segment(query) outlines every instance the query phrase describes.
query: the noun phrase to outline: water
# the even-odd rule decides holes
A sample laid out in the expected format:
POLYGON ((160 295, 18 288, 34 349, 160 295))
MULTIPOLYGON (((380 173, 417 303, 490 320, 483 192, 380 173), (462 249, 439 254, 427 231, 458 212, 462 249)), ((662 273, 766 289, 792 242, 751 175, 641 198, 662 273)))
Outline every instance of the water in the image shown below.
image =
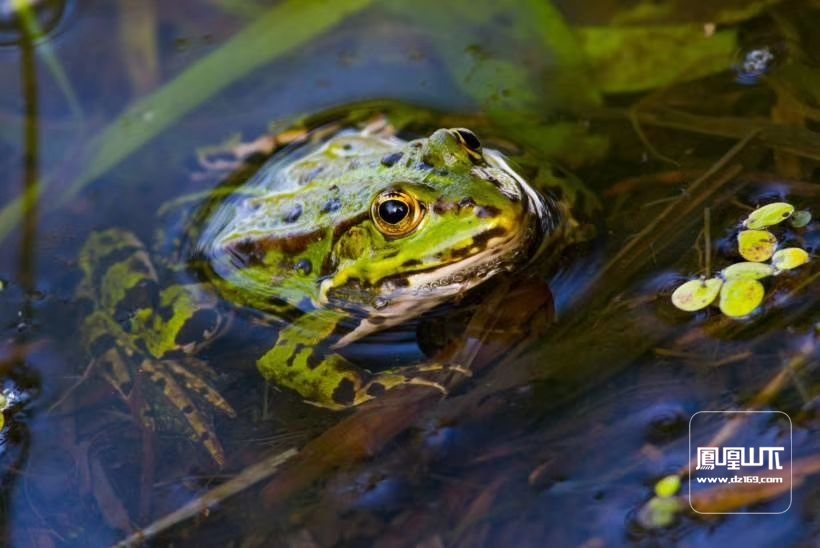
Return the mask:
MULTIPOLYGON (((160 531, 157 542, 414 546, 687 544, 692 545, 810 545, 817 539, 817 259, 793 273, 767 280, 763 309, 750 320, 728 321, 715 309, 690 315, 673 309, 668 296, 681 281, 738 262, 733 243, 740 221, 756 205, 783 199, 818 215, 817 162, 817 11, 807 2, 684 7, 683 2, 623 4, 591 1, 550 5, 527 0, 477 3, 180 1, 169 3, 88 1, 35 3, 44 37, 32 37, 0 0, 0 162, 5 183, 0 190, 0 305, 3 390, 16 397, 6 415, 2 449, 4 542, 13 545, 104 545, 119 542, 260 461, 295 447, 305 452, 289 466, 192 519, 160 531), (470 126, 485 141, 512 154, 534 180, 561 164, 591 191, 580 195, 574 212, 588 230, 581 242, 559 245, 544 274, 550 285, 516 283, 518 292, 466 302, 457 322, 449 314, 384 334, 349 352, 358 361, 417 362, 416 329, 426 350, 454 345, 461 358, 479 347, 474 378, 462 380, 449 397, 401 398, 359 413, 336 413, 304 404, 297 395, 264 386, 253 361, 270 337, 249 322, 201 355, 218 373, 216 381, 238 418, 214 417, 227 462, 220 470, 206 452, 174 429, 144 433, 110 385, 92 370, 77 329, 86 310, 74 294, 81 275, 76 256, 92 230, 122 227, 146 242, 180 227, 156 212, 168 200, 213 187, 218 179, 204 175, 195 155, 238 134, 247 141, 308 116, 336 121, 351 114, 386 113, 418 135, 440 126, 470 126), (777 409, 791 416, 795 479, 791 507, 784 514, 700 518, 684 510, 670 527, 650 529, 637 518, 658 479, 683 470, 689 458, 689 418, 699 410, 777 409), (554 302, 554 324, 544 333, 534 327, 554 302), (743 60, 760 60, 762 51, 774 57, 747 70, 743 60)), ((768 420, 737 437, 785 444, 784 424, 768 420)), ((788 493, 738 504, 737 511, 779 511, 788 493)), ((817 221, 787 241, 817 254, 817 221)))

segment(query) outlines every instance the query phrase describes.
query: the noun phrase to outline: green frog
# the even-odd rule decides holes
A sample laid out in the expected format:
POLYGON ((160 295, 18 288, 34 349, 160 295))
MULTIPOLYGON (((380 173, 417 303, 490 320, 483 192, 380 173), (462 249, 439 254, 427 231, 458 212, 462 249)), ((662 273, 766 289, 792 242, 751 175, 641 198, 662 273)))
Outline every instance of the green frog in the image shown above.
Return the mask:
POLYGON ((413 320, 443 303, 453 301, 502 272, 516 271, 537 255, 563 223, 558 208, 527 184, 497 151, 484 149, 476 134, 466 128, 438 129, 427 137, 405 141, 383 130, 344 130, 303 139, 304 143, 279 151, 250 179, 226 192, 214 193, 205 210, 175 244, 182 260, 155 256, 131 232, 114 228, 91 234, 78 259, 84 274, 79 293, 89 298, 93 309, 85 318, 82 331, 85 345, 106 378, 128 400, 135 389, 156 395, 136 410, 150 428, 157 400, 167 401, 220 465, 224 459, 223 451, 207 420, 206 407, 233 416, 235 412, 209 381, 214 372, 196 355, 230 325, 231 309, 253 309, 271 326, 269 349, 255 359, 259 370, 271 384, 294 391, 311 404, 339 410, 358 405, 403 384, 423 384, 443 391, 425 372, 446 369, 468 374, 459 364, 425 363, 372 372, 344 358, 338 350, 368 335, 413 320), (184 267, 199 272, 198 279, 182 282, 164 274, 184 267))

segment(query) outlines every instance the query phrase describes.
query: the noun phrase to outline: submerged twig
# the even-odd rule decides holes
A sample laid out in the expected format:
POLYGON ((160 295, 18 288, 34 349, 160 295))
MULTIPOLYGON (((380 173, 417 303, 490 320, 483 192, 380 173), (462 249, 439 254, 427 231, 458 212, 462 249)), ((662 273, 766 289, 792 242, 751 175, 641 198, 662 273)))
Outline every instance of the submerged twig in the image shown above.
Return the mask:
POLYGON ((631 270, 627 268, 640 254, 636 251, 652 243, 663 243, 669 230, 680 231, 679 224, 671 222, 673 218, 681 218, 704 202, 726 183, 741 173, 743 166, 738 163, 732 163, 738 156, 758 135, 760 131, 752 131, 736 144, 717 162, 701 176, 689 185, 687 191, 670 204, 651 222, 624 246, 619 251, 599 272, 597 280, 605 280, 616 270, 631 270))
POLYGON ((704 210, 704 274, 707 277, 711 275, 711 227, 710 208, 707 206, 704 210))
POLYGON ((119 542, 116 546, 125 547, 145 542, 174 526, 203 512, 207 511, 213 506, 221 503, 230 497, 245 490, 251 486, 274 475, 278 470, 280 466, 298 454, 296 449, 291 448, 261 461, 243 470, 240 474, 171 513, 163 517, 119 542))
MULTIPOLYGON (((640 111, 635 115, 642 124, 681 130, 722 137, 742 139, 754 131, 763 144, 774 149, 786 151, 808 159, 820 160, 820 134, 799 126, 780 124, 772 122, 767 119, 757 119, 749 117, 719 117, 703 116, 670 109, 640 111)), ((621 111, 600 111, 601 116, 608 117, 613 115, 629 118, 628 114, 621 111)))

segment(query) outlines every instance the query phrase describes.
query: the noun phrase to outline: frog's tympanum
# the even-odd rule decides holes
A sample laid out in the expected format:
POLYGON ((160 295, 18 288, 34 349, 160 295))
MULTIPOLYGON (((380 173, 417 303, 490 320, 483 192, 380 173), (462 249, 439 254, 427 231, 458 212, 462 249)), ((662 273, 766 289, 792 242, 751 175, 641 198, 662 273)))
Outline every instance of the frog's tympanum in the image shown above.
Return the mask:
POLYGON ((94 311, 86 318, 83 331, 87 346, 115 387, 128 386, 137 375, 153 380, 144 391, 157 391, 185 416, 188 425, 219 462, 222 450, 191 397, 200 398, 231 415, 232 409, 206 381, 209 371, 196 352, 225 329, 225 305, 256 310, 271 322, 269 349, 255 357, 259 370, 272 384, 295 391, 312 404, 338 409, 360 404, 404 383, 431 384, 420 372, 459 364, 424 364, 370 372, 345 359, 337 350, 375 332, 407 322, 493 278, 497 273, 514 270, 529 262, 559 222, 554 211, 506 162, 499 153, 483 149, 476 135, 465 129, 439 129, 427 137, 406 142, 393 136, 349 131, 277 153, 248 181, 212 203, 204 220, 187 232, 183 254, 201 271, 198 283, 165 282, 158 266, 163 258, 152 256, 133 234, 116 228, 92 234, 79 259, 85 274, 82 290, 94 301, 94 311), (145 292, 155 293, 146 307, 145 292))

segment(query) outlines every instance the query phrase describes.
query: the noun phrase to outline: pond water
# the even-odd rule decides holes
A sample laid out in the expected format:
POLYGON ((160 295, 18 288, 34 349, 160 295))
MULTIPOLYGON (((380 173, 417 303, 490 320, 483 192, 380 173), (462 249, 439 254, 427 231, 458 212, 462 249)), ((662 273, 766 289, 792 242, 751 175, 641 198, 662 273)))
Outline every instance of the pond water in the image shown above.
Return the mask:
POLYGON ((820 535, 820 439, 818 433, 818 227, 820 142, 820 4, 804 1, 647 2, 504 0, 354 0, 0 1, 0 314, 2 330, 2 542, 14 546, 80 546, 181 543, 304 546, 406 546, 815 545, 820 535), (264 381, 255 364, 285 324, 252 310, 230 310, 226 332, 190 356, 163 357, 171 378, 201 372, 234 410, 233 417, 209 404, 196 380, 186 380, 206 431, 194 436, 186 403, 168 406, 168 379, 153 377, 145 338, 130 338, 139 306, 116 301, 114 316, 90 336, 88 318, 104 307, 96 289, 108 274, 98 260, 83 260, 89 238, 111 228, 145 246, 147 257, 166 272, 157 285, 206 277, 181 255, 179 242, 196 234, 206 206, 252 175, 271 152, 240 156, 238 144, 276 135, 281 158, 299 146, 285 142, 376 122, 404 139, 424 138, 440 127, 470 127, 486 147, 506 153, 522 176, 553 199, 563 218, 547 249, 527 265, 488 281, 476 292, 342 349, 345 358, 373 370, 437 362, 472 371, 427 372, 448 394, 419 385, 396 388, 357 408, 336 411, 312 405, 296 392, 264 381), (731 319, 715 304, 690 313, 674 308, 670 294, 686 280, 713 277, 741 259, 736 241, 753 209, 777 201, 794 205, 792 217, 768 228, 779 247, 804 249, 809 262, 762 278, 763 302, 744 318, 731 319), (710 472, 695 470, 696 448, 782 447, 783 470, 745 469, 744 473, 780 483, 747 485, 698 483, 710 472), (677 495, 655 485, 668 475, 683 483, 677 495), (767 413, 697 414, 728 410, 767 413))

